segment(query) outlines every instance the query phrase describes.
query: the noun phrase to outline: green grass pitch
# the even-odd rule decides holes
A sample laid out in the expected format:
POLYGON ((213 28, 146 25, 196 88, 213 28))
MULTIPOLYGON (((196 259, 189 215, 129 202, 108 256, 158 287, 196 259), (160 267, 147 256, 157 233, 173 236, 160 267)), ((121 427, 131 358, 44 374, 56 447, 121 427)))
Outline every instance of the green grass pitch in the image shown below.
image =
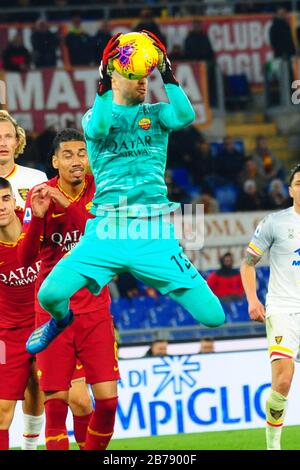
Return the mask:
MULTIPOLYGON (((264 429, 251 429, 251 430, 199 433, 160 436, 122 439, 113 439, 109 445, 108 450, 197 450, 265 450, 265 433, 264 429)), ((283 428, 282 443, 282 449, 287 450, 300 450, 300 426, 291 426, 283 428)), ((77 449, 76 444, 71 444, 71 449, 77 449)))

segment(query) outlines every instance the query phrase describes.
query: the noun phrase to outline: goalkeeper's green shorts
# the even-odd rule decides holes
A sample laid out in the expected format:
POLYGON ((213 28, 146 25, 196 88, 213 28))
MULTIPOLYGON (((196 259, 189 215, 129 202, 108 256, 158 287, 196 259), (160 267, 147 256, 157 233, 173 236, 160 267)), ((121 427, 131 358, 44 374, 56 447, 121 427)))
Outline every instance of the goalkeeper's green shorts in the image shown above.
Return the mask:
POLYGON ((146 218, 127 218, 97 217, 87 222, 85 233, 74 249, 60 261, 58 265, 81 274, 90 280, 87 286, 93 294, 97 294, 114 276, 123 272, 129 272, 144 283, 158 290, 164 295, 177 289, 192 288, 206 282, 199 273, 193 264, 189 261, 175 236, 173 224, 165 222, 162 217, 146 218))

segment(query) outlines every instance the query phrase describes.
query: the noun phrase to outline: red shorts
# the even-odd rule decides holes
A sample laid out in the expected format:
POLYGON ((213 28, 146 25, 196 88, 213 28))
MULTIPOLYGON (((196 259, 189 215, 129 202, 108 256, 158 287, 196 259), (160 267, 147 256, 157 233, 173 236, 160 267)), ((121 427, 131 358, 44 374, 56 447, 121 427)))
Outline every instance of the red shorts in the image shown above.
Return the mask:
MULTIPOLYGON (((97 311, 93 312, 75 315, 75 321, 61 334, 43 351, 37 355, 38 375, 40 379, 40 388, 44 391, 62 391, 69 390, 78 358, 83 366, 87 384, 93 384, 101 382, 118 380, 120 378, 119 373, 117 355, 117 350, 112 319, 107 313, 97 311)), ((41 313, 37 315, 37 327, 49 320, 49 315, 41 313)))
POLYGON ((75 380, 81 379, 85 377, 85 372, 83 366, 79 360, 78 361, 77 359, 76 364, 72 377, 72 381, 75 380))
POLYGON ((1 328, 0 329, 0 399, 9 400, 24 400, 24 394, 31 372, 31 364, 34 359, 34 357, 27 352, 25 346, 27 340, 34 329, 34 324, 32 327, 16 328, 9 329, 1 328))

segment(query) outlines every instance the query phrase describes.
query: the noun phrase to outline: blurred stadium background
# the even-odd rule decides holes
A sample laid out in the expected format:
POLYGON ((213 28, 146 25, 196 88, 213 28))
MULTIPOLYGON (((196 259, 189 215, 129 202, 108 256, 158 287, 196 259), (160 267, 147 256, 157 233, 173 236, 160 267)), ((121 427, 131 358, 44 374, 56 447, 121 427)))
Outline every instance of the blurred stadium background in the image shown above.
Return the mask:
MULTIPOLYGON (((267 211, 288 207, 287 177, 290 168, 300 160, 299 129, 300 120, 297 90, 300 76, 298 11, 299 1, 270 1, 204 0, 195 2, 187 0, 178 2, 149 0, 144 2, 120 0, 105 2, 70 0, 2 0, 0 16, 0 106, 8 109, 26 130, 28 143, 24 154, 18 158, 18 163, 46 171, 50 178, 53 174, 50 162, 52 140, 56 132, 65 127, 80 127, 81 116, 93 102, 102 50, 110 35, 118 31, 126 32, 146 28, 158 34, 165 40, 179 80, 185 89, 197 113, 196 123, 183 131, 173 133, 170 138, 166 178, 170 199, 204 207, 204 247, 188 253, 205 278, 220 267, 220 257, 229 251, 234 256, 234 269, 239 266, 243 252, 257 223, 267 211)), ((225 326, 212 330, 197 325, 181 307, 129 276, 125 275, 115 279, 111 286, 112 310, 119 339, 120 366, 125 378, 120 390, 121 403, 116 437, 127 437, 260 427, 264 425, 263 406, 259 401, 270 380, 263 326, 249 322, 245 297, 226 299, 223 303, 227 318, 225 326), (170 358, 141 359, 152 340, 167 339, 170 358), (199 339, 208 335, 215 339, 215 354, 199 356, 199 339), (204 417, 200 418, 202 408, 200 392, 208 395, 221 394, 213 408, 204 410, 204 417), (172 357, 182 353, 187 360, 176 365, 172 357), (140 396, 148 388, 150 395, 143 401, 140 396), (230 406, 238 409, 238 415, 228 411, 230 406), (161 393, 171 393, 171 398, 161 398, 161 393), (186 373, 169 373, 176 368, 186 373)), ((264 301, 268 280, 268 261, 266 257, 257 270, 259 298, 264 301)), ((152 102, 164 99, 164 90, 156 72, 150 77, 149 98, 152 102)), ((294 408, 288 424, 299 424, 300 412, 294 408)))

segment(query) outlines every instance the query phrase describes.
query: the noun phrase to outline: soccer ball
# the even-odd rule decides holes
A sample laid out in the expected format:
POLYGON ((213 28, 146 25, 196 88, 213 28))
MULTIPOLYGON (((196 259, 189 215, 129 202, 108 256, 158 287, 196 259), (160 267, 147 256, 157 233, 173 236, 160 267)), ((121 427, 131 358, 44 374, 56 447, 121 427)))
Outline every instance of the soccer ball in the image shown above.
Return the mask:
POLYGON ((158 64, 159 56, 157 49, 154 46, 150 38, 145 33, 133 32, 132 33, 122 34, 119 38, 119 44, 117 48, 119 52, 118 56, 113 59, 113 67, 119 74, 128 79, 135 80, 148 76, 158 64))

